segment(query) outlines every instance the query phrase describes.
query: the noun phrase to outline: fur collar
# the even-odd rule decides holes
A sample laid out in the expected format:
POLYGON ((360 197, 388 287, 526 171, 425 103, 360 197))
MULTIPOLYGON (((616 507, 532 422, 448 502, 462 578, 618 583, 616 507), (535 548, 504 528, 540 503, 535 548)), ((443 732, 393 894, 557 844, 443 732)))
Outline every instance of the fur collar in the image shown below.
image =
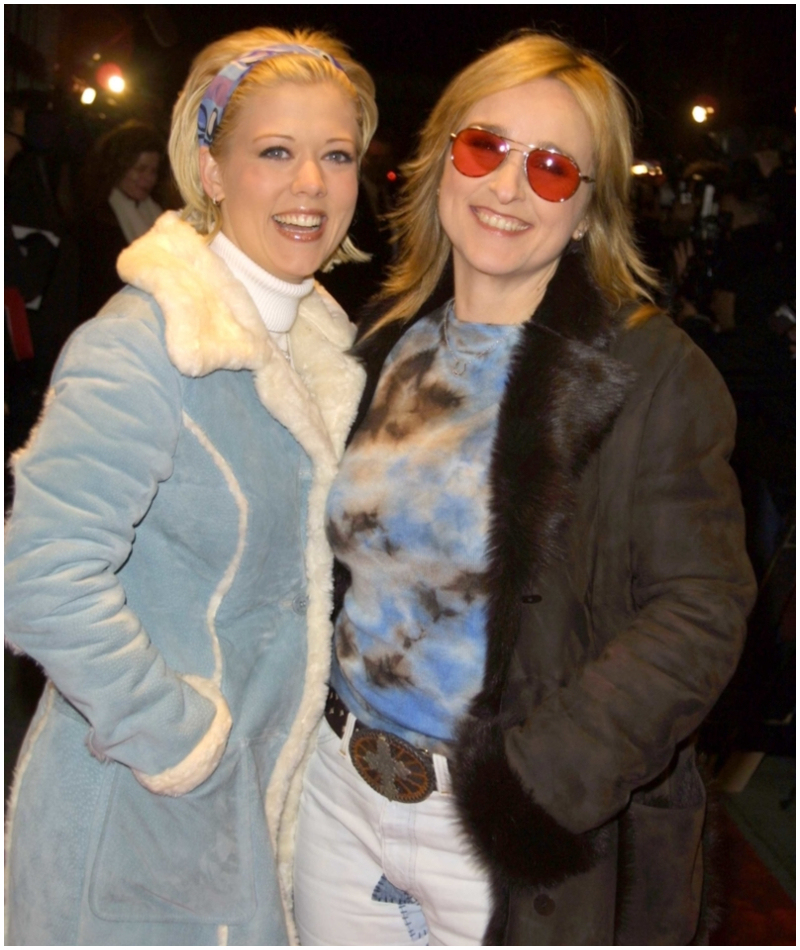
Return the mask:
POLYGON ((160 216, 153 228, 123 251, 117 263, 121 279, 154 296, 164 314, 166 348, 173 363, 182 374, 196 378, 220 369, 253 371, 257 394, 270 413, 289 429, 316 463, 330 466, 339 459, 363 379, 363 371, 346 355, 355 331, 342 310, 319 285, 302 301, 290 337, 295 367, 290 366, 265 327, 247 291, 198 234, 173 211, 160 216))
POLYGON ((607 846, 602 832, 575 836, 559 825, 533 800, 507 762, 501 718, 501 703, 520 623, 522 596, 535 587, 545 568, 565 556, 566 530, 574 513, 580 477, 612 427, 636 379, 633 369, 609 355, 609 348, 621 327, 621 314, 614 314, 588 276, 581 253, 566 254, 537 312, 523 330, 522 338, 512 358, 507 387, 500 407, 498 429, 490 465, 491 504, 488 546, 487 659, 482 689, 460 727, 454 755, 453 786, 461 818, 492 878, 495 916, 484 942, 497 942, 509 885, 549 886, 589 869, 607 846))
POLYGON ((476 707, 497 711, 517 628, 520 598, 548 564, 564 555, 563 542, 573 510, 578 481, 588 461, 609 432, 635 380, 631 369, 607 353, 620 327, 620 315, 611 309, 589 276, 581 252, 566 253, 535 315, 524 327, 520 343, 512 356, 507 387, 500 407, 498 429, 490 467, 491 502, 488 581, 489 595, 487 622, 489 647, 483 693, 476 699, 476 707))

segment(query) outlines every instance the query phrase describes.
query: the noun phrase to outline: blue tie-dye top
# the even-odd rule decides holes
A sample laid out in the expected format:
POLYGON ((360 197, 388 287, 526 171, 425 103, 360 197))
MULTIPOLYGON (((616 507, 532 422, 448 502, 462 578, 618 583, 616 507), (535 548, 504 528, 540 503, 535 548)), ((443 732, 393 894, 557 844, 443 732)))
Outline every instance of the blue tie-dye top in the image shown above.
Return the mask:
POLYGON ((519 337, 520 326, 461 323, 449 311, 444 321, 441 310, 421 320, 404 335, 388 357, 370 411, 348 450, 328 500, 327 530, 335 555, 351 570, 352 582, 336 624, 332 684, 350 710, 367 725, 392 731, 413 743, 437 750, 453 738, 454 726, 481 685, 485 655, 485 576, 488 523, 488 467, 512 348, 519 337))

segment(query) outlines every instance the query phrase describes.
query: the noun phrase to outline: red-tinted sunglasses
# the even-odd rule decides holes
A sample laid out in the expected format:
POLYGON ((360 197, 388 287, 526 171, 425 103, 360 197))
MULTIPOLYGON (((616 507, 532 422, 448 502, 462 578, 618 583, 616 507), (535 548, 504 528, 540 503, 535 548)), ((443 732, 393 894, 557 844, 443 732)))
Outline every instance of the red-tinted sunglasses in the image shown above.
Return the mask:
POLYGON ((522 152, 527 179, 532 189, 539 197, 552 202, 563 202, 572 197, 579 188, 581 181, 592 183, 596 180, 582 174, 573 159, 555 149, 522 144, 476 126, 472 126, 452 134, 451 158, 457 171, 468 177, 483 177, 499 167, 510 151, 522 152))

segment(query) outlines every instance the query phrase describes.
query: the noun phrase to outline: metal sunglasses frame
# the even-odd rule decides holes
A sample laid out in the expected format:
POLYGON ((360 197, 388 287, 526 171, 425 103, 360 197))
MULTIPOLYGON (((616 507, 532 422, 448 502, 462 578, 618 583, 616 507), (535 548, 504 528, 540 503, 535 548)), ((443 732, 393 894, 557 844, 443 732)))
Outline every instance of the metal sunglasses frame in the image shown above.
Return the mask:
MULTIPOLYGON (((453 143, 463 132, 472 130, 479 131, 492 136, 502 142, 504 147, 498 148, 502 155, 501 162, 496 166, 498 169, 510 151, 517 151, 522 154, 526 180, 533 191, 544 200, 560 203, 570 199, 576 194, 582 181, 588 184, 595 183, 595 179, 581 173, 579 166, 571 156, 553 147, 546 147, 521 143, 503 136, 492 130, 476 125, 472 125, 455 132, 450 132, 450 138, 453 143), (563 198, 550 199, 538 193, 531 183, 528 175, 527 166, 528 157, 535 152, 543 152, 564 158, 574 167, 578 175, 578 183, 572 193, 563 198)), ((465 177, 485 177, 497 168, 488 170, 480 175, 465 175, 465 177)), ((451 161, 455 162, 451 146, 450 156, 451 161)), ((464 174, 456 167, 460 174, 464 174)))

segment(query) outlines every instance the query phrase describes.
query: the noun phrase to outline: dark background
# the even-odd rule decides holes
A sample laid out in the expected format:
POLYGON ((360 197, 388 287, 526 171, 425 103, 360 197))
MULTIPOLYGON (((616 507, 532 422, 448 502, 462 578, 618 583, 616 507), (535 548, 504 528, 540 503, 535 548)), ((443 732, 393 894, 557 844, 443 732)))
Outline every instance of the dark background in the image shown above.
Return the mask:
POLYGON ((793 131, 795 119, 795 5, 729 5, 332 5, 9 5, 5 5, 6 40, 6 93, 29 85, 52 89, 76 105, 81 83, 93 84, 94 52, 121 66, 129 89, 111 105, 101 100, 81 113, 86 121, 110 125, 133 114, 167 128, 172 104, 195 54, 207 43, 229 32, 265 24, 288 28, 303 26, 328 29, 345 42, 376 78, 382 133, 391 137, 400 157, 413 146, 413 136, 450 76, 510 32, 525 26, 556 32, 593 52, 627 84, 641 105, 642 117, 638 146, 639 157, 664 160, 677 156, 689 161, 728 144, 732 129, 734 146, 761 125, 793 131), (689 119, 691 106, 701 94, 716 98, 719 110, 710 125, 699 127, 689 119))

